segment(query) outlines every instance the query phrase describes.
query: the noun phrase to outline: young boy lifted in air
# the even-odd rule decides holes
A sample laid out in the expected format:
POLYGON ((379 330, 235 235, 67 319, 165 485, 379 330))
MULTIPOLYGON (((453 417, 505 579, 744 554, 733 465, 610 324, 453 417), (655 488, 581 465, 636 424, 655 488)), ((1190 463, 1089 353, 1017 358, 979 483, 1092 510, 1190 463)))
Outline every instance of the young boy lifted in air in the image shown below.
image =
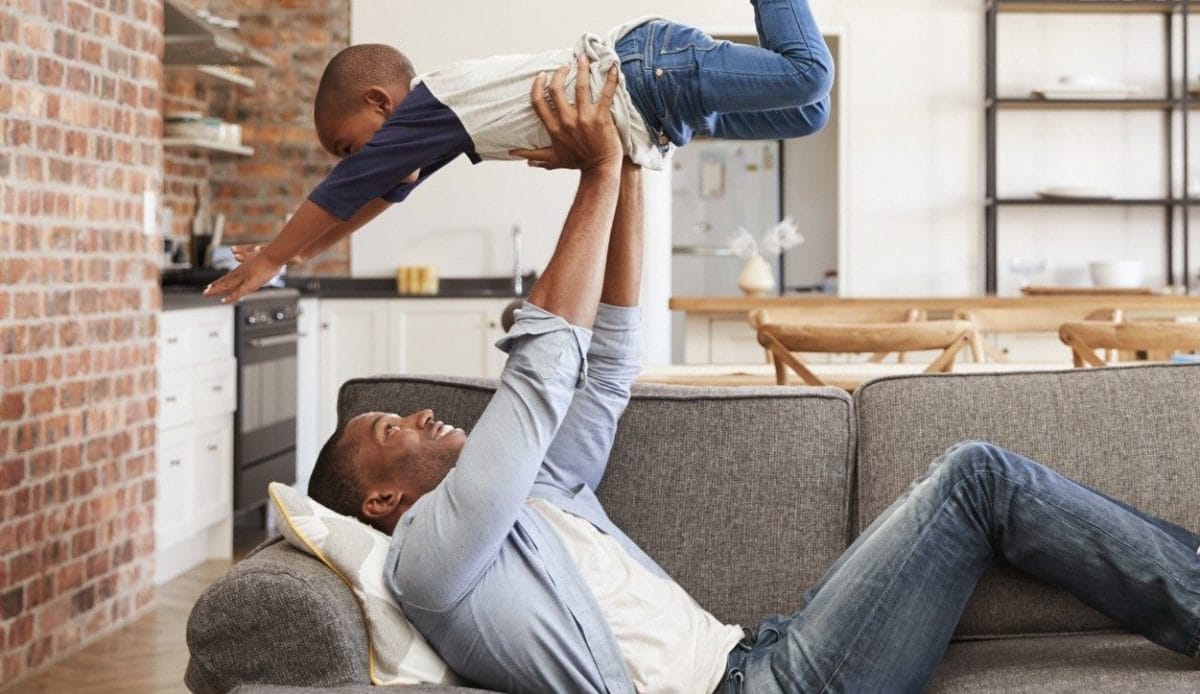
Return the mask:
POLYGON ((525 158, 532 167, 556 168, 558 162, 548 134, 530 104, 530 83, 540 93, 547 88, 546 75, 570 88, 582 70, 596 95, 606 80, 616 80, 612 111, 627 156, 636 164, 658 170, 669 147, 686 145, 696 133, 716 138, 758 140, 802 137, 820 130, 826 122, 835 66, 806 0, 752 0, 760 47, 717 41, 697 29, 658 18, 642 18, 613 29, 603 37, 586 34, 572 48, 532 55, 507 55, 455 63, 418 76, 406 56, 382 44, 353 45, 336 54, 324 71, 314 103, 315 124, 322 147, 342 160, 308 196, 271 244, 237 250, 243 264, 209 286, 204 293, 232 302, 262 286, 289 260, 314 256, 361 227, 460 154, 472 160, 525 158))

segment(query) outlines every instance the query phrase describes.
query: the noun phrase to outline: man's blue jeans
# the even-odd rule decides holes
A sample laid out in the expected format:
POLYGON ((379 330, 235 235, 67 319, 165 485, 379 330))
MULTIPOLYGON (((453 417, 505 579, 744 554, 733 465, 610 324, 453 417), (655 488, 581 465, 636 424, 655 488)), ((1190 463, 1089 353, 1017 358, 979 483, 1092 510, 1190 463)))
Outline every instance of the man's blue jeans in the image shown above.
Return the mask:
POLYGON ((966 442, 949 450, 856 540, 805 597, 803 609, 793 615, 769 618, 731 653, 725 692, 918 692, 924 687, 942 658, 965 605, 981 575, 996 556, 1031 575, 1064 588, 1090 606, 1166 648, 1195 657, 1200 646, 1200 536, 1097 493, 1033 461, 987 444, 966 442))
POLYGON ((696 28, 665 21, 652 21, 631 31, 615 45, 632 99, 652 131, 660 135, 660 144, 686 145, 695 133, 728 139, 780 139, 804 136, 820 130, 827 121, 835 65, 806 0, 753 0, 760 47, 715 40, 696 28))

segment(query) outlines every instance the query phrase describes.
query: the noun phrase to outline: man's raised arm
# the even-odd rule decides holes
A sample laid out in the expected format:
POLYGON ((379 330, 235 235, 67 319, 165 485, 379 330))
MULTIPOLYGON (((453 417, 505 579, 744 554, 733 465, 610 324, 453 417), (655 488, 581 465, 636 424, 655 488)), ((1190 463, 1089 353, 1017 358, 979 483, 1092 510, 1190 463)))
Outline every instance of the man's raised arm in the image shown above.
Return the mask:
MULTIPOLYGON (((420 497, 399 521, 385 579, 403 603, 433 610, 444 609, 462 597, 489 566, 514 525, 548 449, 563 422, 581 377, 604 282, 604 268, 621 180, 622 147, 609 111, 618 80, 613 72, 599 101, 592 104, 590 86, 584 80, 574 107, 562 95, 562 73, 556 73, 552 87, 560 137, 568 138, 583 165, 578 191, 556 249, 511 332, 500 343, 510 353, 497 390, 468 437, 455 467, 434 490, 420 497)), ((540 95, 546 81, 539 77, 533 89, 540 95)))

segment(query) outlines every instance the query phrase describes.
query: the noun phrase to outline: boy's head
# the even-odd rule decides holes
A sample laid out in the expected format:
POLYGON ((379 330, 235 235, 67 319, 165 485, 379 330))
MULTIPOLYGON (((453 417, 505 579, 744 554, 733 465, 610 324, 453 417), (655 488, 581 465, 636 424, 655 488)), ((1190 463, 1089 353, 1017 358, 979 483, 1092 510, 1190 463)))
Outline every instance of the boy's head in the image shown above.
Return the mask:
POLYGON ((415 72, 409 60, 395 48, 382 44, 360 44, 345 48, 333 57, 325 69, 319 84, 314 105, 314 118, 319 140, 325 150, 340 158, 360 150, 407 95, 415 72))

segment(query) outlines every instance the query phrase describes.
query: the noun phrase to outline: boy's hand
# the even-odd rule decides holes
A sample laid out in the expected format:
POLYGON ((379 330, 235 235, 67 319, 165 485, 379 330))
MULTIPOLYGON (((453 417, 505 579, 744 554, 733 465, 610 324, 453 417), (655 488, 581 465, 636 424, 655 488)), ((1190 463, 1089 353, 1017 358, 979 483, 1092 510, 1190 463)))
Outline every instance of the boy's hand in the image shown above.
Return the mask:
POLYGON ((575 105, 570 104, 565 97, 564 82, 570 67, 565 66, 555 71, 546 97, 545 74, 538 75, 531 89, 531 101, 533 109, 545 126, 552 140, 552 147, 534 150, 514 150, 509 153, 527 159, 530 166, 549 169, 572 168, 586 170, 620 161, 624 157, 619 135, 611 114, 611 106, 619 81, 619 74, 615 66, 609 71, 601 96, 594 104, 591 100, 590 62, 584 54, 578 58, 575 105))
MULTIPOLYGON (((234 259, 241 263, 246 263, 262 251, 265 246, 261 244, 239 244, 231 247, 231 251, 234 259)), ((302 263, 307 259, 300 255, 296 255, 288 262, 293 263, 302 263)))
POLYGON ((263 252, 256 252, 252 257, 208 286, 202 293, 206 296, 220 296, 225 304, 232 303, 261 287, 279 272, 283 265, 273 263, 263 252))
POLYGON ((244 263, 256 256, 264 247, 262 244, 239 244, 231 247, 231 251, 234 258, 239 264, 244 263))

